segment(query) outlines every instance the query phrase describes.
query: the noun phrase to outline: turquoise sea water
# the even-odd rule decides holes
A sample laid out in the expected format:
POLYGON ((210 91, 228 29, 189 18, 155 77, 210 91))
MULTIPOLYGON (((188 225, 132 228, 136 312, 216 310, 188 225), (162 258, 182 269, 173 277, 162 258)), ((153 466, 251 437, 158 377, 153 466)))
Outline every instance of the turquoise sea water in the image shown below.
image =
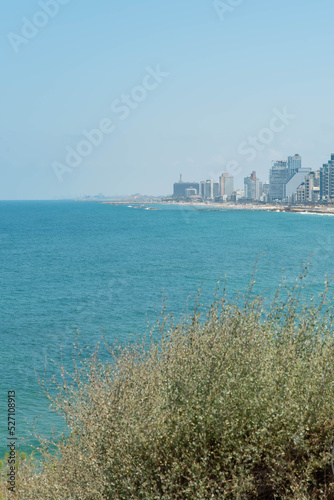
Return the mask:
POLYGON ((65 363, 70 360, 76 331, 80 331, 81 345, 95 345, 103 333, 110 341, 117 339, 125 343, 132 333, 135 337, 145 332, 148 319, 154 322, 155 312, 160 310, 162 289, 168 298, 169 309, 178 312, 185 311, 201 286, 204 290, 202 300, 207 303, 212 299, 216 281, 225 274, 228 279, 228 295, 233 297, 249 283, 256 258, 262 253, 258 266, 258 290, 270 292, 279 284, 282 268, 292 284, 300 273, 301 265, 311 258, 312 263, 309 281, 314 292, 322 289, 326 274, 334 275, 333 245, 334 241, 334 217, 328 216, 263 212, 224 212, 198 211, 192 207, 156 206, 157 210, 92 203, 66 202, 0 202, 0 361, 1 365, 0 392, 0 451, 5 450, 7 434, 6 394, 10 390, 15 390, 17 395, 17 436, 26 437, 31 422, 39 416, 38 428, 47 434, 51 424, 58 425, 56 418, 47 411, 46 397, 40 396, 36 376, 42 376, 46 359, 59 359, 62 344, 65 363))

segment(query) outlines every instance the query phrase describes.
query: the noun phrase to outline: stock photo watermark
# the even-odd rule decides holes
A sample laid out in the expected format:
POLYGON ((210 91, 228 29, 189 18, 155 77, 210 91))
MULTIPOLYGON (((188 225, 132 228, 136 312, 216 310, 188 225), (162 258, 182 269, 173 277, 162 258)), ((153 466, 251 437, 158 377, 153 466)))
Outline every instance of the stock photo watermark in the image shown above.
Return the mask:
MULTIPOLYGON (((249 162, 253 162, 257 157, 259 152, 263 152, 274 140, 277 134, 279 134, 283 132, 297 116, 288 112, 286 105, 282 110, 275 108, 272 116, 267 127, 261 128, 256 135, 247 137, 247 140, 241 142, 236 150, 240 156, 247 156, 246 160, 249 162)), ((229 174, 238 175, 243 171, 239 161, 235 160, 230 160, 225 166, 225 171, 229 174)))
POLYGON ((17 444, 16 429, 16 394, 14 390, 12 390, 7 393, 8 398, 7 402, 8 408, 8 437, 7 439, 8 443, 6 447, 7 448, 8 458, 7 460, 8 464, 7 483, 8 481, 8 490, 15 493, 16 481, 16 448, 17 444))
MULTIPOLYGON (((240 157, 246 157, 246 161, 252 162, 257 158, 259 153, 263 152, 275 139, 275 137, 286 129, 297 116, 289 112, 286 106, 281 109, 274 108, 270 119, 267 126, 260 129, 255 135, 251 136, 239 143, 238 147, 237 147, 238 159, 230 160, 225 163, 221 162, 220 166, 210 171, 210 178, 220 177, 221 173, 226 173, 232 177, 240 175, 243 170, 240 157)), ((194 214, 189 208, 183 205, 180 205, 180 209, 187 223, 194 214)))
MULTIPOLYGON (((73 170, 81 165, 84 159, 90 156, 96 148, 102 145, 106 136, 109 136, 116 131, 116 126, 113 120, 108 117, 103 117, 95 128, 81 131, 82 137, 75 146, 69 145, 65 148, 65 157, 62 162, 54 161, 51 166, 56 175, 59 182, 62 182, 64 174, 70 174, 73 170)), ((113 100, 110 107, 112 112, 122 121, 126 120, 131 114, 135 110, 147 99, 150 93, 157 89, 162 82, 169 76, 169 73, 161 70, 159 65, 154 69, 149 66, 146 67, 146 74, 142 80, 141 84, 136 86, 127 94, 122 94, 120 98, 113 100)))
POLYGON ((255 160, 258 153, 264 150, 269 144, 273 142, 276 134, 283 132, 288 125, 296 118, 296 115, 291 114, 288 112, 285 106, 282 111, 274 108, 272 118, 270 119, 269 126, 261 129, 256 136, 252 136, 248 137, 247 141, 243 141, 238 148, 238 154, 248 156, 247 161, 251 162, 255 160))
POLYGON ((243 0, 225 0, 227 1, 219 0, 214 0, 213 2, 213 6, 217 14, 221 21, 225 20, 226 16, 234 12, 238 6, 239 7, 243 2, 243 0))
POLYGON ((50 20, 56 17, 61 10, 61 7, 69 4, 71 0, 40 0, 38 4, 41 10, 37 10, 30 19, 26 17, 21 18, 22 25, 19 33, 10 32, 6 35, 12 48, 15 53, 19 52, 22 46, 26 45, 39 34, 41 30, 47 26, 50 20))

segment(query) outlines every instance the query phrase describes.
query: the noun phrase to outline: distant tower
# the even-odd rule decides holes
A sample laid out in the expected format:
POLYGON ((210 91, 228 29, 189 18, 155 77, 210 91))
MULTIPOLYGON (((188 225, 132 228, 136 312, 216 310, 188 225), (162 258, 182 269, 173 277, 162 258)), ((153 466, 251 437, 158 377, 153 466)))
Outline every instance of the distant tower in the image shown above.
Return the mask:
POLYGON ((302 166, 302 159, 299 154, 295 154, 294 156, 289 156, 288 159, 288 179, 290 179, 294 174, 298 172, 299 168, 300 170, 302 166))
POLYGON ((320 169, 320 196, 322 200, 330 200, 334 199, 334 154, 332 154, 331 159, 328 163, 323 165, 320 169))
POLYGON ((245 197, 246 199, 257 200, 260 198, 260 182, 258 178, 256 176, 256 171, 252 171, 252 172, 248 177, 244 178, 244 187, 245 197))
POLYGON ((220 192, 219 194, 222 198, 225 194, 228 198, 230 198, 234 190, 234 178, 228 174, 226 173, 222 173, 221 177, 219 178, 220 188, 220 192))
POLYGON ((288 178, 288 167, 286 161, 276 161, 270 170, 269 177, 270 188, 269 195, 269 201, 283 200, 285 196, 285 186, 287 182, 288 178))
POLYGON ((182 178, 182 174, 180 174, 180 181, 178 182, 182 183, 183 182, 182 178))

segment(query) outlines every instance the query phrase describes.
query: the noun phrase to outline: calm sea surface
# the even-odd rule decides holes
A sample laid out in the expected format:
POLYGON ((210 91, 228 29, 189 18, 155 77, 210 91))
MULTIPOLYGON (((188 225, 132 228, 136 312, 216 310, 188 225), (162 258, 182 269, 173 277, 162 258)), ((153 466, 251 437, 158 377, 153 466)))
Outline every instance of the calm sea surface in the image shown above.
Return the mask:
POLYGON ((80 344, 94 346, 104 333, 110 341, 117 339, 124 342, 145 332, 148 319, 154 322, 155 312, 161 309, 162 289, 170 309, 180 313, 190 307, 198 289, 203 288, 202 301, 208 303, 212 299, 216 281, 225 274, 228 279, 228 295, 233 297, 249 283, 254 263, 261 253, 258 269, 258 290, 270 294, 280 281, 282 267, 288 280, 293 283, 300 273, 301 265, 311 259, 312 265, 308 281, 315 292, 322 290, 326 274, 334 276, 334 217, 328 216, 282 213, 198 211, 191 207, 156 206, 157 210, 147 210, 135 207, 106 205, 97 203, 55 202, 0 202, 0 367, 0 452, 5 451, 7 434, 6 394, 11 389, 17 393, 17 436, 26 437, 34 420, 41 432, 48 433, 51 425, 59 425, 55 416, 48 411, 46 398, 40 394, 36 376, 42 376, 46 358, 51 371, 50 359, 59 360, 61 344, 66 365, 70 360, 76 332, 80 331, 80 344))

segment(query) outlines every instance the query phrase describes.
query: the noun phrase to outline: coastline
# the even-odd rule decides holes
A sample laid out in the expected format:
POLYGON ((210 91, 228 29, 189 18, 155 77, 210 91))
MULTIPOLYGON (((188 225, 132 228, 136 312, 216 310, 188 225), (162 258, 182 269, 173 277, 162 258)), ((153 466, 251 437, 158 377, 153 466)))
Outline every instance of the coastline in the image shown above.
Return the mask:
POLYGON ((176 206, 180 207, 184 206, 199 207, 197 211, 249 211, 272 212, 284 212, 308 214, 330 215, 334 215, 334 206, 324 207, 326 206, 298 206, 280 205, 278 206, 270 204, 264 205, 249 204, 229 203, 214 203, 186 201, 184 202, 148 201, 134 201, 130 200, 128 201, 101 201, 101 204, 108 204, 118 206, 128 206, 129 204, 140 205, 144 208, 149 205, 159 205, 176 206))

